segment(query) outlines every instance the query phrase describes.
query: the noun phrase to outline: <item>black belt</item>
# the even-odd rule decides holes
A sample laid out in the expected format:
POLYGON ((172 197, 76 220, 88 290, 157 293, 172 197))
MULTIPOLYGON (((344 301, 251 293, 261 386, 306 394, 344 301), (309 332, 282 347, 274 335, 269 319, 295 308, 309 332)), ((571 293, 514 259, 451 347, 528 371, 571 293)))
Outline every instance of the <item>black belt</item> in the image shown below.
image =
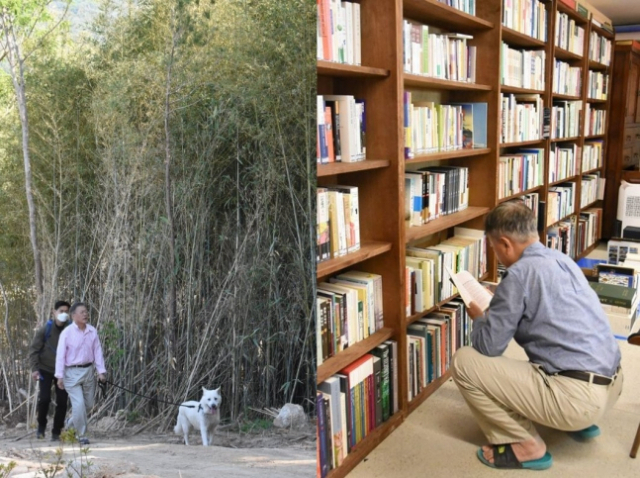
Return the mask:
POLYGON ((68 368, 86 368, 94 364, 92 363, 86 363, 88 364, 74 365, 70 365, 66 367, 68 368))
POLYGON ((615 379, 620 369, 618 369, 613 377, 608 377, 589 372, 579 371, 574 371, 570 370, 557 372, 557 375, 566 376, 575 379, 587 382, 591 382, 598 385, 608 385, 612 383, 615 379))

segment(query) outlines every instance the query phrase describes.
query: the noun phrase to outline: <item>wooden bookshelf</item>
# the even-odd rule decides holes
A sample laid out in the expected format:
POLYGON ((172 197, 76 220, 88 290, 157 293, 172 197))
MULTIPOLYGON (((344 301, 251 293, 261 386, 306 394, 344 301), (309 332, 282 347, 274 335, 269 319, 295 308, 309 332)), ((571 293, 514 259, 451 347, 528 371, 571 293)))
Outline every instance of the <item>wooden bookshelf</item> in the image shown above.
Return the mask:
POLYGON ((567 182, 575 182, 579 177, 578 175, 574 175, 566 178, 560 179, 554 181, 549 183, 549 187, 555 186, 562 183, 567 182))
MULTIPOLYGON (((587 97, 589 69, 611 75, 611 67, 589 59, 589 34, 592 30, 611 39, 577 13, 557 0, 544 0, 547 13, 547 41, 539 40, 502 25, 502 0, 476 2, 476 16, 468 15, 436 0, 361 0, 362 67, 317 61, 318 94, 353 95, 366 101, 366 162, 317 165, 318 186, 340 183, 359 187, 361 246, 360 251, 317 264, 317 280, 326 280, 343 270, 354 269, 379 274, 383 277, 384 327, 368 338, 327 359, 317 369, 317 383, 322 382, 390 338, 397 342, 397 358, 399 411, 361 441, 351 452, 340 467, 328 473, 331 478, 343 478, 444 383, 451 377, 449 373, 431 383, 415 398, 408 401, 407 325, 448 303, 452 297, 440 302, 432 309, 406 317, 405 248, 417 243, 434 243, 452 235, 457 225, 481 230, 487 213, 500 202, 538 192, 541 201, 547 202, 550 187, 570 180, 576 183, 575 207, 571 214, 554 223, 576 216, 584 209, 603 203, 599 201, 580 208, 582 175, 598 172, 603 176, 607 164, 558 181, 549 182, 549 153, 555 143, 570 142, 583 149, 586 140, 608 140, 608 135, 584 135, 584 106, 587 102, 597 109, 609 109, 609 100, 591 100, 587 97), (431 101, 442 104, 473 102, 487 103, 487 144, 485 148, 452 150, 419 155, 409 160, 404 159, 404 90, 422 95, 417 101, 431 101), (409 19, 450 32, 474 35, 470 42, 477 50, 477 83, 459 82, 406 73, 404 69, 403 46, 403 19, 409 19), (417 227, 408 227, 405 221, 405 171, 424 165, 451 165, 469 167, 469 206, 464 210, 444 216, 417 227), (543 138, 520 142, 500 143, 500 94, 540 94, 545 108, 550 108, 555 100, 583 101, 583 110, 580 114, 579 135, 571 138, 543 138), (541 148, 544 152, 543 184, 504 198, 499 198, 498 169, 500 155, 512 154, 526 148, 541 148), (544 91, 500 85, 501 42, 505 42, 513 49, 545 50, 544 91), (556 11, 566 13, 585 29, 585 43, 582 57, 554 45, 556 11), (582 69, 581 95, 573 96, 553 93, 553 66, 556 58, 582 69)), ((495 281, 497 277, 497 259, 490 250, 487 259, 488 273, 481 279, 495 281)), ((544 217, 540 233, 543 240, 552 224, 547 224, 544 217)), ((596 245, 592 245, 577 256, 586 256, 596 245)), ((573 238, 577 240, 577 226, 573 238)))

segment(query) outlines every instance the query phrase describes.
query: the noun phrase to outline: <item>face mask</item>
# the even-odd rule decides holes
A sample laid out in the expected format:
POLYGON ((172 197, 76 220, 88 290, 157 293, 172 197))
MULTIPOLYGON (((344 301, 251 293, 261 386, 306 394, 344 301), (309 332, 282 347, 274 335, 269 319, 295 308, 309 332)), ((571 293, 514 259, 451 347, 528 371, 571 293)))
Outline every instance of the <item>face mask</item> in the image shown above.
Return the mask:
POLYGON ((67 313, 61 312, 63 313, 58 314, 57 319, 60 322, 64 323, 68 320, 69 316, 67 313))

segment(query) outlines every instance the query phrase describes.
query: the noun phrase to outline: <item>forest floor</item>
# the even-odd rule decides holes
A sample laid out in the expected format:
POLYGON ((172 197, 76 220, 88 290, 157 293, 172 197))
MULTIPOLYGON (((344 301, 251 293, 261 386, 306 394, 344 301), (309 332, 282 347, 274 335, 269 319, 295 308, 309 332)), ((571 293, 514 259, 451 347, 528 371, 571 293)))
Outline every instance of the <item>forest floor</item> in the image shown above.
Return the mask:
POLYGON ((5 478, 1 466, 13 460, 17 465, 8 477, 15 478, 27 478, 52 477, 56 460, 63 460, 66 465, 66 472, 61 468, 55 476, 61 477, 74 476, 89 478, 173 478, 193 478, 240 477, 244 478, 271 477, 314 477, 316 472, 316 436, 314 423, 296 430, 274 428, 263 421, 252 424, 222 426, 215 431, 214 446, 202 447, 199 434, 191 432, 190 439, 191 446, 184 446, 182 437, 170 433, 156 434, 141 426, 122 426, 117 429, 98 423, 90 435, 91 443, 85 453, 76 445, 49 442, 49 429, 45 440, 37 440, 34 432, 28 433, 23 424, 15 428, 0 424, 0 477, 5 478), (80 469, 80 465, 84 465, 81 473, 73 473, 73 469, 80 469), (91 464, 87 470, 87 460, 91 464))

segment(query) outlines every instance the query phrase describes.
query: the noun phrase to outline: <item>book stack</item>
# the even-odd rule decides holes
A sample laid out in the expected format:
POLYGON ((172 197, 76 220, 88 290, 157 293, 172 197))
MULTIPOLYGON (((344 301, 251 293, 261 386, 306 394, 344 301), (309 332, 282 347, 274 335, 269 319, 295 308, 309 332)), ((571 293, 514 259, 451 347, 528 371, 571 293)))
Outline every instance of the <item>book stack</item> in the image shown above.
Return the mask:
POLYGON ((351 162, 362 161, 366 159, 365 125, 365 101, 349 95, 317 95, 317 162, 323 164, 335 162, 351 162))
POLYGON ((382 276, 375 274, 357 271, 347 271, 332 278, 327 282, 318 283, 316 300, 317 314, 317 335, 318 365, 322 364, 326 359, 365 339, 383 327, 383 299, 382 276))
POLYGON ((524 149, 514 154, 500 156, 498 167, 498 198, 502 199, 542 185, 544 172, 544 149, 540 148, 533 148, 531 149, 524 149))
POLYGON ((572 216, 556 223, 556 224, 548 228, 546 236, 546 244, 548 248, 557 250, 573 258, 576 257, 576 251, 575 242, 572 238, 574 237, 575 221, 575 216, 572 216))
POLYGON ((538 0, 503 0, 503 13, 502 24, 507 27, 542 41, 547 41, 547 14, 544 3, 538 0))
POLYGON ((459 348, 470 344, 471 321, 468 316, 464 302, 460 299, 454 299, 434 312, 428 314, 424 317, 418 319, 407 327, 407 356, 410 364, 407 369, 408 387, 407 392, 409 401, 418 396, 427 385, 445 374, 449 368, 452 356, 459 348))
POLYGON ((582 108, 582 101, 554 101, 551 114, 551 139, 571 138, 579 136, 579 131, 580 119, 579 115, 582 108))
POLYGON ((608 82, 608 75, 601 73, 601 72, 589 70, 588 87, 587 94, 588 98, 592 99, 607 100, 608 82))
POLYGON ((502 85, 539 90, 544 90, 545 62, 545 58, 546 54, 544 50, 519 50, 510 48, 508 44, 503 42, 502 46, 500 70, 500 79, 502 85))
POLYGON ((595 32, 590 32, 590 40, 589 59, 605 65, 610 65, 612 48, 611 41, 599 35, 595 32))
POLYGON ((606 110, 602 109, 597 109, 588 104, 587 103, 585 111, 585 130, 584 132, 586 136, 592 135, 596 135, 605 134, 606 122, 606 110))
POLYGON ((367 436, 399 410, 398 385, 398 358, 397 341, 387 340, 339 372, 318 385, 317 408, 321 476, 326 476, 329 471, 341 465, 348 454, 367 436))
POLYGON ((626 338, 632 331, 637 317, 639 295, 637 294, 638 276, 635 268, 608 264, 598 264, 596 268, 598 281, 588 283, 596 293, 609 320, 614 335, 626 338))
POLYGON ((320 262, 345 255, 360 250, 359 189, 354 186, 335 185, 317 188, 317 262, 320 262))
POLYGON ((318 8, 317 51, 317 59, 356 65, 361 65, 361 37, 360 4, 355 2, 331 0, 317 0, 318 8))
POLYGON ((582 68, 578 66, 575 67, 561 60, 555 60, 553 83, 553 92, 559 94, 573 96, 581 96, 581 84, 582 68))
POLYGON ((575 175, 579 174, 579 160, 581 149, 576 143, 562 146, 557 143, 552 143, 549 155, 549 175, 548 179, 550 183, 569 178, 575 175))
POLYGON ((457 33, 447 33, 433 27, 408 20, 403 21, 403 46, 404 72, 455 81, 475 82, 476 76, 476 48, 467 44, 474 36, 457 33))
POLYGON ((590 247, 595 244, 599 237, 600 233, 600 227, 602 219, 602 208, 592 208, 591 209, 587 209, 580 213, 578 220, 577 254, 579 255, 590 247))
POLYGON ((583 56, 584 48, 585 30, 576 24, 575 20, 571 19, 567 14, 556 11, 556 18, 555 45, 558 47, 580 56, 583 56))
POLYGON ((574 212, 576 193, 576 182, 565 182, 549 188, 548 192, 547 207, 547 224, 552 224, 569 215, 574 212))
POLYGON ((513 143, 541 139, 542 127, 543 103, 542 96, 535 94, 512 94, 506 95, 501 93, 501 120, 500 139, 501 143, 513 143))
POLYGON ((457 291, 451 282, 447 267, 455 273, 461 270, 468 270, 474 277, 479 278, 486 273, 486 238, 483 231, 459 227, 455 227, 454 236, 436 245, 423 247, 417 246, 407 248, 405 279, 408 286, 406 292, 407 316, 426 311, 438 303, 455 295, 457 291))
POLYGON ((477 0, 438 0, 438 1, 468 14, 473 15, 477 13, 475 8, 477 0))
POLYGON ((434 166, 419 169, 415 171, 406 171, 405 176, 405 219, 410 227, 422 225, 439 217, 461 211, 468 207, 469 190, 468 183, 469 172, 467 167, 445 166, 434 166))
POLYGON ((603 150, 603 140, 588 140, 590 141, 585 141, 583 149, 582 166, 582 171, 584 172, 599 168, 602 166, 603 150))

